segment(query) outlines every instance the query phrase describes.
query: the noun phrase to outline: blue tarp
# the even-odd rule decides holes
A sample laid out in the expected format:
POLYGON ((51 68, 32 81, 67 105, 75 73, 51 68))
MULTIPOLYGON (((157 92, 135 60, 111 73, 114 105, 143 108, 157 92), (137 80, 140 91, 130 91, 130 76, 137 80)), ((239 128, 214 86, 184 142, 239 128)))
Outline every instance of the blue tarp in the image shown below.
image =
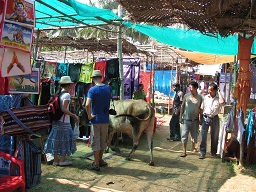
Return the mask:
POLYGON ((158 71, 159 70, 155 71, 154 80, 154 87, 155 91, 158 91, 165 94, 166 96, 170 96, 173 97, 174 95, 174 91, 170 92, 171 90, 171 84, 177 83, 176 82, 176 70, 162 70, 158 71))

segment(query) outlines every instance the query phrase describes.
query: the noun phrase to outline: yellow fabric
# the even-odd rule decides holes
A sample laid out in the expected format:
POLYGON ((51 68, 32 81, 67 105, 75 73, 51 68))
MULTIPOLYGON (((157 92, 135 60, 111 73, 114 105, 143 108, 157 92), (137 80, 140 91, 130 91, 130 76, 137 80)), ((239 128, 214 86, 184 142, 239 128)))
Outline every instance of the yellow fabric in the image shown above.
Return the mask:
POLYGON ((212 65, 217 64, 221 64, 225 63, 234 62, 234 56, 232 55, 222 55, 210 54, 198 52, 190 51, 184 51, 176 49, 173 49, 175 52, 195 62, 202 64, 212 65))

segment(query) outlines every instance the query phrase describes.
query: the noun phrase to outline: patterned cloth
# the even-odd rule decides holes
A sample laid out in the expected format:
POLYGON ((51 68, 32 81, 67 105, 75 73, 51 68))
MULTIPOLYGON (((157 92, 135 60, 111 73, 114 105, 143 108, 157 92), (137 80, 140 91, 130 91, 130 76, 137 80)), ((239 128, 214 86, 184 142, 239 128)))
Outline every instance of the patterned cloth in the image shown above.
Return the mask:
POLYGON ((107 67, 106 74, 106 78, 115 78, 119 77, 119 63, 118 58, 114 58, 116 59, 111 59, 107 61, 107 67))
POLYGON ((53 123, 51 132, 45 144, 44 151, 44 153, 48 153, 62 155, 68 155, 74 154, 77 149, 76 148, 76 142, 73 130, 72 129, 70 123, 64 123, 60 121, 54 121, 53 123))
POLYGON ((79 81, 80 74, 81 68, 81 64, 79 63, 73 63, 75 64, 70 64, 69 67, 69 75, 71 79, 71 81, 75 83, 79 81))
POLYGON ((63 63, 59 63, 57 67, 56 78, 56 79, 54 80, 59 81, 62 76, 67 76, 68 74, 69 64, 63 63))
POLYGON ((93 63, 87 63, 82 65, 80 75, 79 82, 88 83, 92 83, 92 81, 91 77, 94 67, 95 63, 91 62, 93 63))
POLYGON ((12 107, 14 102, 14 97, 11 95, 0 95, 0 111, 2 110, 6 110, 12 107))

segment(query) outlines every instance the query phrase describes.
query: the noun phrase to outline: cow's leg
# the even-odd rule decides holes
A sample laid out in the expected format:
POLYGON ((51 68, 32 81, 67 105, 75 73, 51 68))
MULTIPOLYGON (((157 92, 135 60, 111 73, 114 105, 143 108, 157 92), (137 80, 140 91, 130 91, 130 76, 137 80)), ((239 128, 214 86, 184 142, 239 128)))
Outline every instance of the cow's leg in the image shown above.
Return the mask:
POLYGON ((153 116, 150 121, 147 129, 146 130, 146 134, 149 148, 150 152, 150 160, 149 165, 154 166, 153 153, 153 141, 154 125, 154 116, 153 116))
POLYGON ((114 130, 112 131, 111 131, 108 137, 107 148, 105 151, 107 154, 109 152, 109 148, 113 151, 118 152, 116 153, 120 153, 121 152, 119 148, 111 145, 112 140, 115 133, 116 133, 118 132, 114 130))
POLYGON ((134 135, 133 142, 133 146, 131 151, 127 157, 126 159, 128 160, 132 160, 131 159, 139 144, 139 140, 142 133, 143 132, 139 132, 135 137, 134 135))
POLYGON ((150 160, 149 165, 154 166, 153 153, 153 131, 147 131, 146 134, 149 148, 150 152, 150 160))
POLYGON ((109 152, 109 148, 111 148, 111 143, 113 136, 116 131, 114 130, 113 130, 109 133, 108 138, 107 145, 107 149, 105 151, 107 154, 109 152))

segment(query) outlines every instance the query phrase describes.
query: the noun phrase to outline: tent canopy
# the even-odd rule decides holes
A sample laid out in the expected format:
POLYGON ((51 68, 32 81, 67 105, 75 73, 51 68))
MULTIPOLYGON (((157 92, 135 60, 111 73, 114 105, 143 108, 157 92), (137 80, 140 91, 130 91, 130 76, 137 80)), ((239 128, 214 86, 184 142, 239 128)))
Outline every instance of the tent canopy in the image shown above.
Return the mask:
MULTIPOLYGON (((218 55, 227 56, 230 58, 238 53, 238 35, 231 35, 227 37, 222 37, 219 35, 205 35, 196 30, 189 30, 142 24, 136 24, 129 22, 124 22, 120 17, 116 15, 110 10, 97 8, 78 2, 75 0, 35 0, 36 20, 36 24, 35 28, 40 30, 49 29, 58 29, 70 27, 95 27, 100 28, 100 26, 112 24, 117 25, 122 23, 126 27, 128 27, 144 34, 155 39, 160 42, 181 49, 217 55, 215 57, 219 57, 218 55)), ((256 43, 254 43, 252 47, 252 54, 256 54, 256 43)))
POLYGON ((35 28, 40 30, 49 29, 58 29, 69 27, 97 26, 103 25, 107 25, 121 19, 110 10, 97 8, 80 3, 74 0, 35 0, 36 24, 35 28))

